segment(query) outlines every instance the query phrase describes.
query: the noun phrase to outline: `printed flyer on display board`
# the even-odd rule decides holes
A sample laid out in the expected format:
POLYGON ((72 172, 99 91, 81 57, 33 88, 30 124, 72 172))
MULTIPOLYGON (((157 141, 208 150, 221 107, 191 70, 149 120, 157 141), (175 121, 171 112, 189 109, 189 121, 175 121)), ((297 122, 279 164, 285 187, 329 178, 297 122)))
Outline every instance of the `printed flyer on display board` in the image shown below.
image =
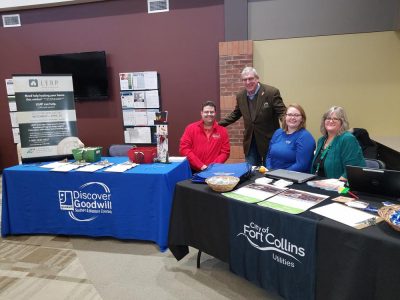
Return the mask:
POLYGON ((16 144, 20 143, 20 139, 19 130, 16 114, 17 109, 15 99, 15 95, 14 91, 13 80, 11 79, 5 79, 7 95, 8 99, 9 108, 9 112, 11 123, 14 143, 16 144))
POLYGON ((17 112, 17 117, 21 141, 21 156, 23 162, 37 161, 61 158, 72 154, 72 149, 80 146, 80 142, 77 136, 77 129, 73 87, 72 76, 58 75, 14 75, 13 79, 17 112))

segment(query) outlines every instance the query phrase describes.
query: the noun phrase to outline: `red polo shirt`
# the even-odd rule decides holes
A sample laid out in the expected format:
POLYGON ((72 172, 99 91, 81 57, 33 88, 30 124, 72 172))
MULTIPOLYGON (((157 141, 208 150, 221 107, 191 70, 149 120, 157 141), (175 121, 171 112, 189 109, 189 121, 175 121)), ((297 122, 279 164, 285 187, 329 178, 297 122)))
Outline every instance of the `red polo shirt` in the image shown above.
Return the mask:
POLYGON ((203 165, 208 165, 213 162, 218 163, 223 163, 228 159, 230 152, 230 146, 228 134, 226 128, 221 126, 214 122, 211 133, 207 134, 205 130, 203 121, 201 119, 200 121, 189 124, 186 128, 181 138, 179 151, 181 156, 185 156, 188 158, 191 168, 197 171, 199 171, 203 165))

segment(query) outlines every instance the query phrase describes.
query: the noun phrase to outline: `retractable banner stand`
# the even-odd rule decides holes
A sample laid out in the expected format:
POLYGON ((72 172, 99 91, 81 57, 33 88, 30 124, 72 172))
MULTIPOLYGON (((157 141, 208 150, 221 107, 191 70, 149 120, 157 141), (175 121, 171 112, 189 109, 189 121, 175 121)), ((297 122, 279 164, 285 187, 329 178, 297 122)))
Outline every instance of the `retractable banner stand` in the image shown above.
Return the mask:
POLYGON ((77 148, 81 144, 77 136, 77 128, 72 76, 62 75, 14 75, 13 78, 18 121, 21 141, 21 156, 22 162, 29 162, 61 159, 71 155, 73 148, 77 148))

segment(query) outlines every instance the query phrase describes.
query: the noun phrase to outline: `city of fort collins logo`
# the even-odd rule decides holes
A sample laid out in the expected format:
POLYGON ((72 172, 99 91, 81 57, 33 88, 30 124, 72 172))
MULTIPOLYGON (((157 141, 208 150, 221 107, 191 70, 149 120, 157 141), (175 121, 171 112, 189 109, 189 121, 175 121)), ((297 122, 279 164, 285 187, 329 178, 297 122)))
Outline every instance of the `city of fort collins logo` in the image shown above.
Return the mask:
POLYGON ((249 244, 253 247, 261 251, 272 251, 272 258, 279 263, 285 265, 285 266, 294 268, 296 265, 296 263, 302 263, 301 260, 305 257, 306 253, 305 248, 298 245, 292 243, 284 237, 278 237, 271 231, 269 227, 260 226, 254 222, 250 222, 249 224, 243 224, 243 231, 238 233, 237 237, 241 236, 246 238, 249 244))
POLYGON ((60 207, 60 210, 68 212, 68 215, 74 220, 80 222, 88 222, 95 219, 102 214, 112 214, 112 209, 111 192, 109 188, 106 184, 99 182, 89 182, 82 185, 76 190, 59 190, 58 195, 60 207))

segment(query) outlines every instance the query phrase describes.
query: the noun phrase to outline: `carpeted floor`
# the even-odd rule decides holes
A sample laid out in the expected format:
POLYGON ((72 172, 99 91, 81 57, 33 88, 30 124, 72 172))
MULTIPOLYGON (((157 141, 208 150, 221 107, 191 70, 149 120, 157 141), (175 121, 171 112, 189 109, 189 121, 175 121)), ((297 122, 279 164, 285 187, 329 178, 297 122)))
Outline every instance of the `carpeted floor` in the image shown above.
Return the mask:
POLYGON ((75 252, 72 248, 69 238, 53 236, 18 236, 0 240, 0 299, 83 299, 102 299, 94 286, 87 276, 75 252))
POLYGON ((156 245, 149 242, 115 240, 117 239, 55 236, 36 236, 12 236, 0 239, 0 299, 20 300, 68 300, 89 300, 102 299, 107 300, 146 299, 280 299, 279 297, 269 294, 251 283, 229 272, 228 265, 206 254, 202 255, 201 269, 196 269, 196 260, 197 250, 193 249, 183 260, 177 262, 170 252, 161 253, 156 245))

